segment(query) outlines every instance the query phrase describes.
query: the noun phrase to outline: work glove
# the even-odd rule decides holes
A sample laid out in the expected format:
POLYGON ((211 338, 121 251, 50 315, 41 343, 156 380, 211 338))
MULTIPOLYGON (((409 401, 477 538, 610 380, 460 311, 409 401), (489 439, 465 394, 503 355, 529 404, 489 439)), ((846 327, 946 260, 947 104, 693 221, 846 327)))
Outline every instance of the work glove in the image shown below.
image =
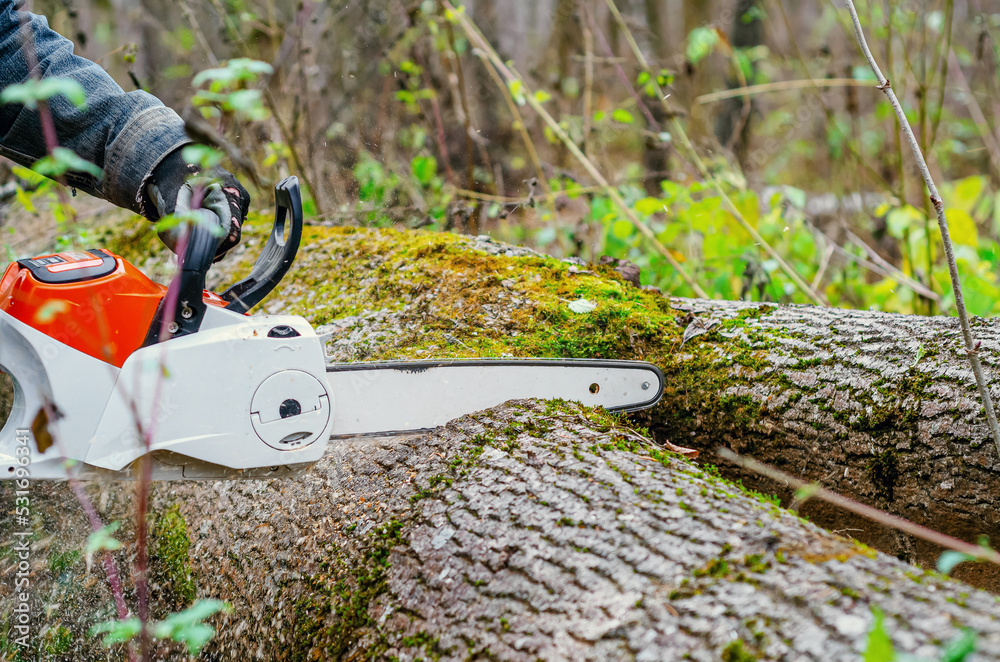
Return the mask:
MULTIPOLYGON (((206 173, 205 178, 212 182, 205 191, 200 208, 211 212, 214 217, 204 216, 220 226, 220 240, 213 262, 219 262, 228 251, 240 242, 242 225, 249 210, 250 195, 231 173, 217 166, 206 173)), ((188 178, 199 172, 197 167, 186 163, 181 154, 181 150, 175 150, 155 167, 144 191, 155 208, 155 215, 151 209, 146 217, 154 221, 169 214, 190 212, 194 189, 188 178)), ((182 230, 181 226, 159 232, 160 239, 174 252, 182 230)))

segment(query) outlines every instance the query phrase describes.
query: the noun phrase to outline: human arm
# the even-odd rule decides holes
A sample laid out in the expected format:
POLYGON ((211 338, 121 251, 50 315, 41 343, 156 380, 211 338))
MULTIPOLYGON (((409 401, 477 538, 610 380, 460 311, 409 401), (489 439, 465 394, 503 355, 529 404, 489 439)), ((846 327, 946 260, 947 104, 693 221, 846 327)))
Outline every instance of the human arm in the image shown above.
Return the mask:
MULTIPOLYGON (((145 91, 126 92, 97 64, 74 54, 71 42, 49 28, 46 18, 19 10, 16 0, 0 0, 0 89, 28 81, 32 77, 59 77, 77 81, 88 95, 85 107, 79 108, 60 94, 49 99, 48 104, 58 143, 103 170, 100 178, 84 172, 69 172, 64 176, 67 184, 154 220, 175 210, 176 196, 189 172, 178 150, 189 141, 181 117, 145 91), (32 48, 34 58, 26 49, 32 48)), ((29 167, 48 152, 38 111, 18 103, 0 105, 0 154, 29 167)), ((230 173, 220 170, 209 173, 221 181, 214 195, 207 196, 206 205, 218 214, 226 234, 219 248, 220 255, 239 241, 240 227, 248 209, 249 195, 230 173)))

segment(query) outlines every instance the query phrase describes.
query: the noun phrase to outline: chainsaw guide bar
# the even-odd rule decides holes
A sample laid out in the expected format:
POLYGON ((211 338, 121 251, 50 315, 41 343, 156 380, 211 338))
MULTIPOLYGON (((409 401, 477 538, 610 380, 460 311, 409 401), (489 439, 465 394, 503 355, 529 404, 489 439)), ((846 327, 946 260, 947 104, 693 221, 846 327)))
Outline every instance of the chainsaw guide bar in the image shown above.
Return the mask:
POLYGON ((154 480, 252 479, 297 476, 322 457, 328 444, 349 437, 407 434, 434 429, 453 419, 516 399, 561 399, 623 412, 652 407, 661 397, 665 379, 657 366, 639 361, 535 359, 478 359, 327 363, 322 340, 304 318, 288 315, 247 315, 278 283, 292 263, 301 238, 302 210, 297 181, 293 176, 276 186, 276 222, 250 275, 219 296, 203 289, 217 241, 199 226, 192 227, 174 296, 120 257, 103 249, 50 255, 12 263, 0 280, 0 367, 13 378, 15 395, 11 413, 0 435, 0 479, 64 480, 70 477, 133 479, 139 459, 149 457, 154 480), (35 432, 53 443, 39 447, 35 432))

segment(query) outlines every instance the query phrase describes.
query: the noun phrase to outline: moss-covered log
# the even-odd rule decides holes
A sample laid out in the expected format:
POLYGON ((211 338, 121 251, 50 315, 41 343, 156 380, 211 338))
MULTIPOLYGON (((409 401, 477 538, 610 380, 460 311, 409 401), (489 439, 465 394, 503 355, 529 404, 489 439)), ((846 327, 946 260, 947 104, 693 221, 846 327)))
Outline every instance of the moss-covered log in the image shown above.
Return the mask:
MULTIPOLYGON (((576 265, 486 241, 438 234, 312 228, 294 272, 269 310, 303 314, 330 333, 329 350, 338 360, 485 355, 643 358, 661 365, 669 381, 663 404, 639 419, 623 420, 565 405, 516 403, 454 422, 433 434, 405 438, 341 440, 303 478, 291 481, 159 485, 154 493, 154 573, 162 613, 198 596, 225 598, 235 607, 202 659, 617 659, 858 659, 878 608, 898 649, 932 658, 966 626, 977 632, 980 659, 1000 659, 1000 610, 995 597, 824 531, 706 468, 663 453, 636 428, 648 426, 655 437, 709 450, 723 443, 949 532, 972 538, 997 526, 988 506, 996 488, 996 460, 976 413, 975 394, 952 321, 822 309, 676 300, 629 285, 610 268, 576 265), (567 304, 582 297, 598 304, 591 313, 574 314, 567 304)), ((105 659, 84 630, 113 613, 99 566, 88 571, 80 555, 86 524, 65 487, 39 488, 35 563, 41 651, 37 659, 105 659)), ((810 517, 896 552, 908 544, 837 514, 816 510, 810 517)), ((131 488, 97 484, 89 489, 107 518, 126 518, 131 488)), ((993 327, 981 321, 977 330, 989 355, 998 345, 993 327)), ((9 582, 3 582, 0 615, 9 623, 9 582)), ((142 240, 115 247, 139 257, 142 240)), ((0 522, 0 539, 9 540, 11 521, 0 522)))
MULTIPOLYGON (((311 247, 277 309, 302 313, 331 333, 330 351, 337 360, 440 356, 545 356, 646 359, 662 367, 668 382, 661 404, 642 419, 658 438, 703 450, 702 461, 723 465, 724 473, 791 502, 792 494, 781 486, 744 475, 714 458, 714 448, 728 446, 886 510, 975 543, 981 535, 1000 541, 1000 456, 990 440, 956 320, 812 307, 675 299, 630 285, 610 266, 577 265, 487 241, 432 233, 317 229, 309 238, 311 247), (575 314, 567 304, 582 297, 598 304, 593 313, 575 314)), ((891 554, 932 567, 941 550, 820 504, 807 504, 803 513, 830 529, 843 531, 891 554)), ((973 322, 987 369, 996 370, 1000 354, 1000 327, 988 319, 973 322)), ((958 575, 976 585, 1000 591, 1000 574, 993 566, 962 566, 958 575)))

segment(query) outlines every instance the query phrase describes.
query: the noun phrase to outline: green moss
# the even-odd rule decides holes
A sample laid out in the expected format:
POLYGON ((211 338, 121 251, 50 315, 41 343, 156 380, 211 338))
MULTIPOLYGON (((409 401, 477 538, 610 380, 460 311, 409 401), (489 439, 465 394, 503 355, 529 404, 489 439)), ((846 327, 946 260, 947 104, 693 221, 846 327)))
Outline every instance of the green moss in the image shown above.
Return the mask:
MULTIPOLYGON (((313 646, 322 645, 325 656, 331 659, 343 659, 351 652, 361 647, 362 653, 354 653, 365 659, 378 657, 388 646, 370 613, 371 605, 387 590, 387 576, 392 548, 402 543, 402 523, 394 519, 368 533, 364 550, 359 559, 335 549, 328 550, 327 561, 320 565, 323 571, 308 578, 306 592, 295 604, 295 631, 292 636, 291 660, 304 662, 313 646), (333 624, 326 625, 327 617, 332 614, 333 624)), ((431 650, 439 650, 436 641, 422 638, 422 632, 413 640, 423 647, 432 643, 431 650)))
POLYGON ((746 648, 744 643, 740 640, 736 640, 729 643, 724 649, 721 656, 722 662, 753 662, 759 658, 746 648))
POLYGON ((48 563, 49 571, 58 576, 64 573, 79 562, 81 558, 81 554, 79 550, 71 549, 72 550, 54 551, 48 556, 48 563))
POLYGON ((414 635, 402 638, 399 642, 399 646, 403 648, 420 648, 431 660, 435 661, 440 660, 442 656, 450 653, 452 649, 441 649, 439 637, 435 637, 424 631, 421 631, 414 635))
POLYGON ((43 638, 45 653, 58 655, 68 653, 72 649, 73 643, 73 639, 71 630, 61 625, 47 629, 43 638))
POLYGON ((196 587, 191 571, 189 556, 190 540, 186 523, 176 503, 159 515, 153 522, 152 535, 151 575, 154 581, 160 585, 164 599, 169 603, 176 605, 185 605, 193 602, 196 596, 196 587))
POLYGON ((693 577, 703 577, 708 576, 716 578, 721 578, 726 576, 730 573, 729 563, 724 559, 718 558, 711 561, 702 568, 696 569, 693 573, 693 577))
POLYGON ((764 554, 752 554, 744 556, 744 564, 749 572, 761 574, 767 571, 771 568, 771 563, 765 559, 764 554))

